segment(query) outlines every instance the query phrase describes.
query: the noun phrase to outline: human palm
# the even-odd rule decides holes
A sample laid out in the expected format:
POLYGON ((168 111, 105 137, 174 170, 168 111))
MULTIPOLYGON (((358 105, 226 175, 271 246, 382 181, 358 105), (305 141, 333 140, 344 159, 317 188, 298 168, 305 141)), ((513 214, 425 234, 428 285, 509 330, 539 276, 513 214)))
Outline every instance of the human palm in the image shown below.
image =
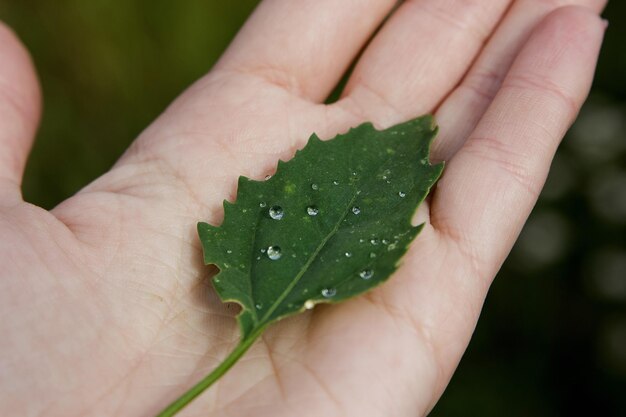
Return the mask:
POLYGON ((434 111, 442 129, 433 149, 433 159, 448 161, 445 174, 416 217, 427 224, 389 282, 369 293, 339 305, 323 306, 273 325, 228 374, 181 413, 185 416, 413 416, 426 414, 440 397, 468 343, 491 280, 508 253, 543 184, 553 153, 588 92, 604 27, 595 14, 603 7, 603 0, 519 1, 415 0, 400 4, 363 52, 339 101, 328 105, 322 103, 361 48, 396 3, 392 0, 356 2, 265 0, 212 71, 183 94, 136 141, 109 172, 49 212, 22 201, 19 184, 38 116, 38 89, 26 54, 8 30, 0 31, 0 227, 0 410, 2 415, 37 416, 152 416, 213 369, 237 343, 236 307, 220 303, 209 282, 213 269, 203 266, 194 224, 201 219, 217 225, 222 218, 221 200, 234 199, 238 174, 260 179, 272 172, 278 159, 289 159, 313 131, 325 139, 369 119, 381 128, 434 111))

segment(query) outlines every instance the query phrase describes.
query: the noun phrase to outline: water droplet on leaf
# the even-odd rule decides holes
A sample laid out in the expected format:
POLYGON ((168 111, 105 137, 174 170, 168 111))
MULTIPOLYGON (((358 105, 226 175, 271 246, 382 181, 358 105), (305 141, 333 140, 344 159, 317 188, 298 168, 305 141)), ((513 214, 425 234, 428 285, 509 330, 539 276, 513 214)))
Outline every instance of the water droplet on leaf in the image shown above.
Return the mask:
POLYGON ((359 207, 355 206, 353 206, 351 210, 353 214, 357 215, 360 214, 361 211, 359 207))
POLYGON ((372 278, 374 273, 373 270, 369 269, 363 269, 359 274, 360 277, 365 280, 368 280, 372 278))
POLYGON ((398 193, 399 197, 404 198, 406 195, 406 193, 402 191, 399 191, 398 193))
POLYGON ((260 202, 259 205, 259 207, 263 208, 266 207, 267 204, 264 202, 260 202))
POLYGON ((307 207, 307 214, 310 216, 315 216, 319 213, 319 209, 315 206, 313 205, 307 207))
POLYGON ((349 258, 352 257, 352 253, 350 252, 345 252, 345 256, 349 258))
POLYGON ((278 246, 269 246, 267 249, 267 256, 272 260, 278 260, 282 255, 281 248, 278 246))
POLYGON ((284 214, 282 207, 278 206, 272 206, 269 210, 268 212, 270 217, 275 220, 280 220, 283 218, 284 214))
POLYGON ((309 310, 313 308, 315 304, 314 303, 312 300, 307 300, 304 304, 305 309, 309 310))
POLYGON ((319 188, 318 184, 312 183, 311 186, 312 190, 316 190, 315 191, 319 190, 319 188))
POLYGON ((326 298, 330 298, 336 295, 336 289, 332 288, 323 288, 321 292, 322 296, 326 298))

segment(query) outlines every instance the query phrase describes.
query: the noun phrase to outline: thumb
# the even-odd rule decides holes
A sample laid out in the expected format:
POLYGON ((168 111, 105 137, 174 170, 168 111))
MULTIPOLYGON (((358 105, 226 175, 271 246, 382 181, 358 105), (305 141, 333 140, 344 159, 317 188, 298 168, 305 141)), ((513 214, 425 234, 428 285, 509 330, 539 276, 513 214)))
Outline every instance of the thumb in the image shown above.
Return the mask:
POLYGON ((15 34, 6 26, 0 22, 0 204, 8 199, 21 198, 20 186, 26 161, 35 133, 40 116, 41 97, 38 82, 30 56, 15 34))

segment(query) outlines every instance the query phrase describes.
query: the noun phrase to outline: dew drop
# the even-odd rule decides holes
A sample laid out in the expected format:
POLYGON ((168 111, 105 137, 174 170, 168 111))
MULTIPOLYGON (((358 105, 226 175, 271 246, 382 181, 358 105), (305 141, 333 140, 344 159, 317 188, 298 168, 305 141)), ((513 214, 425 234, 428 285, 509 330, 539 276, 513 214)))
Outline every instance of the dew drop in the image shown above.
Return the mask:
POLYGON ((272 206, 269 210, 268 212, 270 217, 275 220, 280 220, 283 218, 284 214, 282 207, 278 206, 272 206))
POLYGON ((352 257, 352 253, 350 252, 345 252, 344 256, 348 258, 352 257))
POLYGON ((228 254, 232 254, 233 251, 229 249, 226 251, 228 254))
POLYGON ((330 298, 336 295, 336 289, 332 288, 323 288, 321 292, 322 296, 326 298, 330 298))
POLYGON ((257 303, 255 306, 257 310, 261 310, 263 306, 262 303, 257 303))
POLYGON ((373 277, 374 273, 372 269, 365 269, 360 272, 359 271, 359 275, 362 279, 367 280, 371 279, 373 277))
POLYGON ((389 241, 386 239, 382 239, 382 243, 385 245, 389 244, 389 241))
POLYGON ((315 216, 319 213, 319 209, 314 205, 312 205, 307 207, 307 214, 310 216, 315 216))
POLYGON ((269 246, 267 249, 267 256, 272 260, 276 260, 280 259, 282 255, 281 248, 278 246, 269 246))
POLYGON ((406 195, 406 193, 402 191, 399 191, 398 193, 399 197, 404 198, 406 195))
POLYGON ((377 256, 376 253, 372 252, 369 254, 370 259, 371 258, 375 258, 377 256))
POLYGON ((366 241, 362 238, 360 238, 359 241, 360 243, 364 243, 366 241))
POLYGON ((266 251, 266 249, 265 248, 261 248, 260 251, 261 253, 265 253, 266 251))
POLYGON ((427 157, 422 159, 421 158, 420 162, 423 166, 424 165, 428 164, 429 160, 427 157))
POLYGON ((353 214, 357 215, 361 213, 361 209, 359 207, 355 206, 353 206, 351 210, 353 214))
POLYGON ((379 240, 378 238, 373 238, 369 240, 372 245, 378 245, 380 241, 379 240))
POLYGON ((305 309, 309 310, 313 308, 315 304, 314 303, 312 300, 307 300, 304 304, 305 309))
POLYGON ((263 208, 266 207, 267 203, 266 205, 266 202, 260 202, 259 205, 259 207, 263 208))
POLYGON ((262 258, 259 256, 258 255, 256 259, 259 260, 262 258))
POLYGON ((333 182, 333 186, 334 184, 335 186, 339 185, 339 181, 337 180, 333 180, 332 184, 333 182))
POLYGON ((318 184, 314 183, 312 183, 311 186, 312 190, 316 190, 315 191, 319 190, 319 188, 318 184))

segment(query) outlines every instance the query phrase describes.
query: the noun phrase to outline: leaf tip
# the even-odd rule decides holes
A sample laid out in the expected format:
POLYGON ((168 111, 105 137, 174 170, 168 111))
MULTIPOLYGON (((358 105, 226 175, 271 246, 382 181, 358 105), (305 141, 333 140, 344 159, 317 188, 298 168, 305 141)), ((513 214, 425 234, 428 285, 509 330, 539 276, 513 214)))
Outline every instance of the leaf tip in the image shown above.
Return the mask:
POLYGON ((431 132, 435 133, 439 130, 438 124, 434 115, 428 114, 423 116, 422 116, 424 124, 428 127, 431 132))
POLYGON ((316 133, 312 133, 309 139, 308 143, 321 143, 322 141, 316 133))

